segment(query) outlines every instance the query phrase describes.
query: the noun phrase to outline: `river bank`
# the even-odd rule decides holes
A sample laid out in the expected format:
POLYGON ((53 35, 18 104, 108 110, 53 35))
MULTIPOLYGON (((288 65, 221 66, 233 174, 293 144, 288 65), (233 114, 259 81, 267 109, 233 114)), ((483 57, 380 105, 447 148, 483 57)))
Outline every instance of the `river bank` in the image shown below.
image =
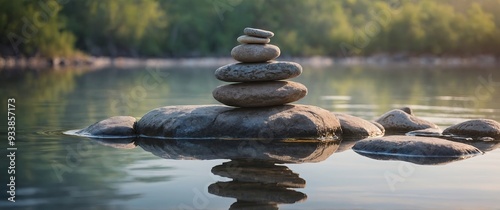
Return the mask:
MULTIPOLYGON (((184 67, 207 66, 220 66, 236 62, 230 57, 213 57, 191 58, 139 58, 119 57, 115 58, 105 57, 90 57, 72 58, 68 59, 64 58, 43 58, 31 57, 33 58, 0 57, 0 69, 32 69, 55 68, 78 67, 88 67, 92 68, 111 67, 121 68, 136 67, 163 67, 180 66, 184 67)), ((482 55, 463 57, 417 56, 393 55, 372 55, 374 56, 336 57, 327 57, 323 56, 307 57, 281 57, 276 60, 285 60, 294 61, 306 66, 325 67, 336 65, 352 66, 361 65, 375 65, 380 66, 393 65, 432 66, 447 66, 451 67, 456 66, 496 66, 500 65, 500 58, 490 55, 482 55)))

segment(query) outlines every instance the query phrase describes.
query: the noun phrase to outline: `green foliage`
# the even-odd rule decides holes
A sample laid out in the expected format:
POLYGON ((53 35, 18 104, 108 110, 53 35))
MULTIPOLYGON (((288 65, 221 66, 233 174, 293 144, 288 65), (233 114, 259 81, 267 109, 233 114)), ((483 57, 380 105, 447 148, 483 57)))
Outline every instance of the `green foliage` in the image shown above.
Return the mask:
POLYGON ((64 17, 58 16, 62 6, 58 1, 52 0, 46 1, 0 1, 0 34, 3 34, 0 38, 0 46, 10 48, 10 53, 32 55, 40 55, 49 57, 60 56, 70 56, 75 52, 73 47, 75 40, 75 36, 70 32, 65 29, 64 17))
POLYGON ((24 55, 63 56, 74 54, 75 48, 93 55, 124 56, 159 56, 176 57, 209 56, 228 56, 231 48, 238 44, 235 40, 246 26, 263 28, 274 31, 276 35, 271 42, 281 47, 283 56, 312 56, 316 55, 339 56, 366 55, 378 53, 396 53, 448 55, 500 54, 500 0, 469 1, 465 0, 443 0, 439 1, 427 0, 414 1, 406 0, 340 0, 336 1, 314 0, 166 0, 122 0, 110 1, 88 0, 84 1, 44 0, 37 1, 21 0, 19 1, 0 1, 0 53, 5 54, 19 53, 24 55))

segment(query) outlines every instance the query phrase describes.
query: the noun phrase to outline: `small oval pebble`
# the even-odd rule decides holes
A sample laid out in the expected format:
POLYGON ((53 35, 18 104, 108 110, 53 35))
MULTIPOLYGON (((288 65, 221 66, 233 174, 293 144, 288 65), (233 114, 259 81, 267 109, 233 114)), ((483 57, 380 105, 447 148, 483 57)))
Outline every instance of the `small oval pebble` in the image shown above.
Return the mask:
POLYGON ((276 58, 280 55, 280 50, 277 46, 269 44, 262 45, 260 44, 243 44, 235 47, 231 50, 231 55, 235 60, 246 63, 251 63, 264 62, 272 60, 276 58))
POLYGON ((225 85, 217 87, 213 92, 213 97, 218 101, 226 105, 240 107, 261 107, 281 105, 299 100, 307 94, 307 88, 303 85, 299 83, 290 81, 272 81, 268 82, 262 82, 240 83, 225 85))
POLYGON ((266 38, 270 38, 274 36, 274 33, 270 31, 248 27, 244 29, 244 34, 251 36, 266 38))
POLYGON ((250 36, 246 35, 243 35, 239 37, 238 36, 237 41, 243 44, 266 44, 270 42, 270 39, 268 38, 263 38, 250 36))

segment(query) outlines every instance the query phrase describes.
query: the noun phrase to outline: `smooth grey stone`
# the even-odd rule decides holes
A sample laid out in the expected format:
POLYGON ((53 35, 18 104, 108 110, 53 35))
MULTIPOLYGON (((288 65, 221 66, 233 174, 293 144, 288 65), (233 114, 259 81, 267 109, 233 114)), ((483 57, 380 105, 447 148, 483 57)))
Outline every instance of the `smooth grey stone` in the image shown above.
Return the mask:
POLYGON ((404 111, 398 109, 394 109, 384 114, 375 121, 381 124, 385 128, 385 132, 390 134, 394 133, 401 134, 416 130, 420 130, 424 129, 431 128, 439 129, 439 127, 433 123, 426 120, 421 119, 413 115, 408 114, 404 111))
POLYGON ((266 62, 272 60, 280 56, 280 50, 277 46, 269 44, 243 44, 235 47, 231 50, 231 55, 235 60, 246 63, 251 63, 266 62))
POLYGON ((149 112, 140 119, 135 126, 138 134, 151 137, 182 138, 218 138, 231 139, 235 138, 258 139, 335 139, 341 132, 340 124, 337 118, 328 111, 318 107, 305 105, 288 105, 260 108, 238 108, 216 105, 200 106, 168 106, 155 109, 149 112))
POLYGON ((237 41, 243 44, 266 44, 270 42, 270 39, 268 38, 255 37, 253 36, 243 35, 239 37, 238 36, 237 41))
POLYGON ((443 132, 443 134, 448 135, 453 135, 465 137, 470 137, 476 139, 484 137, 488 137, 492 138, 496 140, 500 140, 500 123, 496 121, 488 119, 477 119, 475 120, 469 120, 452 126, 447 128, 443 132))
POLYGON ((403 136, 385 136, 383 137, 368 138, 359 141, 354 145, 352 149, 359 154, 377 156, 395 160, 402 160, 419 164, 426 164, 426 160, 430 164, 434 164, 443 161, 443 163, 453 160, 463 159, 478 155, 483 154, 481 150, 469 145, 457 142, 431 137, 403 136), (436 162, 436 159, 442 158, 443 159, 436 162))
POLYGON ((297 101, 307 95, 307 88, 303 85, 299 83, 290 81, 270 81, 268 82, 260 82, 238 83, 220 86, 213 90, 213 97, 218 101, 226 105, 240 107, 264 107, 281 105, 297 101))
POLYGON ((247 27, 247 28, 244 29, 244 34, 248 35, 249 36, 259 37, 266 38, 270 38, 274 36, 274 34, 273 32, 261 29, 247 27))
POLYGON ((342 113, 334 113, 337 118, 339 119, 343 133, 342 134, 342 138, 356 138, 360 139, 370 137, 383 136, 384 132, 380 130, 377 126, 370 122, 361 118, 354 116, 342 113))
POLYGON ((268 81, 281 80, 293 78, 299 76, 302 72, 302 67, 300 64, 292 62, 272 61, 273 62, 259 63, 238 63, 230 64, 223 66, 219 68, 215 71, 215 77, 220 80, 230 82, 245 82, 268 81))
POLYGON ((134 117, 128 116, 116 116, 100 121, 85 128, 76 132, 76 134, 80 135, 84 135, 97 138, 100 137, 110 137, 114 136, 121 137, 135 137, 136 133, 134 127, 136 120, 134 117))

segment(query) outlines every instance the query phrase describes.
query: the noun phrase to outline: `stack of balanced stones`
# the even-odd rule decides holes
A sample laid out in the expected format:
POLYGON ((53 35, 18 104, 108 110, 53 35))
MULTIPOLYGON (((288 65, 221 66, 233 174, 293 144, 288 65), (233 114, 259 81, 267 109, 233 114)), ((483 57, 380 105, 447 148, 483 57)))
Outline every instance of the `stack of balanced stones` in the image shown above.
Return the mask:
POLYGON ((260 29, 250 28, 244 28, 244 35, 237 38, 236 40, 242 44, 233 48, 231 52, 231 56, 241 63, 236 63, 223 66, 217 69, 215 73, 216 78, 222 81, 238 83, 219 86, 213 92, 213 97, 218 101, 226 105, 238 107, 262 107, 277 106, 297 101, 304 97, 307 93, 307 88, 302 84, 295 82, 285 80, 299 76, 302 72, 302 68, 298 63, 279 61, 274 61, 280 54, 280 50, 276 45, 269 44, 270 38, 274 36, 273 32, 260 29))

